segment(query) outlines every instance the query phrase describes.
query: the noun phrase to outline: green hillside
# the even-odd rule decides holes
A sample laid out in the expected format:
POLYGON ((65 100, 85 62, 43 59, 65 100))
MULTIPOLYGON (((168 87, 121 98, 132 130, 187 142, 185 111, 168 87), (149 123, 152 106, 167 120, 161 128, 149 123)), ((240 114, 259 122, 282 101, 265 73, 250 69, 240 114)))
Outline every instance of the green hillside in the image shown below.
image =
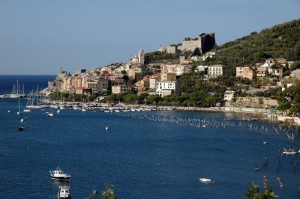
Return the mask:
POLYGON ((219 57, 215 59, 207 61, 206 63, 220 63, 225 65, 229 67, 233 67, 252 64, 263 62, 267 58, 281 58, 279 57, 285 58, 289 60, 295 61, 300 59, 300 18, 283 24, 277 25, 269 29, 265 29, 258 33, 257 32, 253 32, 249 35, 236 40, 225 44, 216 48, 222 53, 219 57))

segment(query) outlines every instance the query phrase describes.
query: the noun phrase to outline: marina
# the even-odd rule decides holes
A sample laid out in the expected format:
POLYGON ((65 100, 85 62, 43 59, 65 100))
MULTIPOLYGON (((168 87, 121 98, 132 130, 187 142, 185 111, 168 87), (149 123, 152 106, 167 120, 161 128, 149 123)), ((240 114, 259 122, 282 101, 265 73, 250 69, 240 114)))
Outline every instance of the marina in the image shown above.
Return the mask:
MULTIPOLYGON (((36 194, 44 198, 68 197, 67 192, 61 186, 69 187, 69 195, 72 186, 72 198, 86 198, 94 188, 101 191, 106 183, 114 184, 114 189, 120 198, 181 198, 186 197, 184 193, 189 192, 192 198, 243 198, 249 183, 254 182, 258 184, 262 190, 266 187, 272 187, 277 195, 283 198, 295 198, 299 196, 300 159, 299 154, 283 155, 284 149, 292 149, 299 150, 300 143, 299 136, 299 127, 266 123, 252 120, 251 115, 242 113, 191 111, 179 111, 171 107, 166 108, 127 106, 122 105, 116 106, 98 103, 77 103, 55 102, 48 103, 45 107, 26 111, 27 98, 7 98, 1 99, 0 108, 1 129, 0 136, 0 158, 6 164, 0 164, 1 175, 14 174, 0 185, 2 191, 2 198, 35 198, 36 194), (48 171, 59 166, 72 175, 72 181, 50 180, 48 171), (17 192, 10 187, 20 184, 17 192), (217 183, 204 183, 206 178, 217 183), (21 115, 16 114, 19 110, 19 99, 20 105, 21 115), (36 192, 37 185, 41 191, 36 192)), ((36 89, 36 84, 31 87, 36 89)))

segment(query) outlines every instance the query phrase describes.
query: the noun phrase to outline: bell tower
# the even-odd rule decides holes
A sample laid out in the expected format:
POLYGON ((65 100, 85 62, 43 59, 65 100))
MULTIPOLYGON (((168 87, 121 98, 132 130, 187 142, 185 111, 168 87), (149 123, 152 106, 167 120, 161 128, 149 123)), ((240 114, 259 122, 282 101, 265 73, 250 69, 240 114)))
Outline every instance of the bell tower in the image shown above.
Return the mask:
POLYGON ((139 63, 143 65, 144 65, 144 52, 142 48, 139 52, 138 59, 139 59, 139 63))

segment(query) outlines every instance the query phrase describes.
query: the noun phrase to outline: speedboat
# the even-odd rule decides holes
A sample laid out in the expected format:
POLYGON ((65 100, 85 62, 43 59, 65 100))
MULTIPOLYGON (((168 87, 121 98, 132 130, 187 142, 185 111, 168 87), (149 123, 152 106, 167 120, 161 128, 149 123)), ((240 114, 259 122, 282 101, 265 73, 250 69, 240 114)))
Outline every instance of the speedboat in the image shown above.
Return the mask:
POLYGON ((54 170, 50 171, 49 170, 50 174, 52 180, 65 181, 70 181, 71 177, 71 175, 65 173, 58 167, 54 170))
POLYGON ((215 183, 215 181, 214 180, 202 177, 199 178, 200 182, 205 183, 215 183))
POLYGON ((59 186, 59 190, 57 194, 57 198, 60 199, 71 199, 70 186, 59 186))
POLYGON ((298 154, 298 151, 295 149, 283 149, 283 150, 282 154, 287 155, 293 155, 298 154))

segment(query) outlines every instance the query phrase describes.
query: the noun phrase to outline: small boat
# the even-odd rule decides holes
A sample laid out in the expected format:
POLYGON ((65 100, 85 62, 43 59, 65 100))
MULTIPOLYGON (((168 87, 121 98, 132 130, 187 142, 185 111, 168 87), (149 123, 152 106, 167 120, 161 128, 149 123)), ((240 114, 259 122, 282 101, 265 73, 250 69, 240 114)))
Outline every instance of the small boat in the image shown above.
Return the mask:
POLYGON ((283 149, 283 150, 282 154, 287 155, 293 155, 298 154, 298 150, 294 149, 283 149))
POLYGON ((24 123, 26 121, 27 117, 23 117, 25 118, 21 118, 21 123, 24 123))
POLYGON ((8 113, 10 113, 10 110, 8 110, 8 113))
POLYGON ((70 186, 61 186, 63 185, 59 186, 59 190, 57 194, 57 198, 60 199, 71 199, 70 186))
POLYGON ((52 180, 63 181, 70 181, 71 177, 70 175, 65 173, 58 167, 54 170, 50 171, 49 170, 50 174, 52 180))
POLYGON ((105 130, 108 131, 109 129, 108 125, 107 127, 106 125, 105 130))
POLYGON ((24 112, 31 112, 31 109, 27 109, 27 108, 22 111, 24 112))
POLYGON ((51 117, 53 117, 54 116, 53 112, 46 112, 45 115, 51 117))
POLYGON ((202 177, 199 178, 200 182, 205 183, 215 183, 215 181, 214 180, 202 177))
POLYGON ((17 130, 19 131, 23 131, 24 129, 24 127, 18 127, 17 130))
POLYGON ((265 145, 269 143, 267 141, 263 141, 264 146, 265 145))

